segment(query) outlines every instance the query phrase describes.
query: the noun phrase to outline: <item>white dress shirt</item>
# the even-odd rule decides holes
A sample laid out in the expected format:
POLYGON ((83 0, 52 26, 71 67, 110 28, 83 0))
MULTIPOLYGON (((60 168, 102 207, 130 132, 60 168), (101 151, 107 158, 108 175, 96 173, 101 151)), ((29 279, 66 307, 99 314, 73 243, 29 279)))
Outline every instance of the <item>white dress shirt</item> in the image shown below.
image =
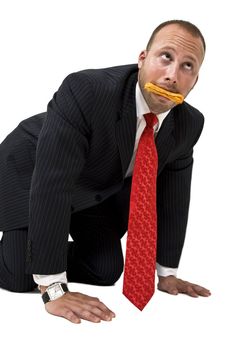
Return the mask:
MULTIPOLYGON (((138 146, 139 140, 144 129, 146 125, 146 122, 143 115, 150 112, 149 108, 143 96, 139 87, 137 82, 136 89, 136 103, 137 125, 136 137, 133 155, 126 173, 126 177, 132 176, 134 166, 136 153, 138 146)), ((39 285, 47 286, 55 282, 67 283, 67 279, 66 272, 61 273, 52 275, 40 275, 34 274, 33 277, 35 282, 39 285)), ((156 263, 157 272, 158 276, 163 276, 165 277, 171 275, 177 276, 177 268, 172 268, 159 265, 161 264, 156 263)), ((169 111, 162 113, 157 115, 158 120, 158 124, 154 125, 155 138, 160 128, 165 117, 168 115, 169 111)))

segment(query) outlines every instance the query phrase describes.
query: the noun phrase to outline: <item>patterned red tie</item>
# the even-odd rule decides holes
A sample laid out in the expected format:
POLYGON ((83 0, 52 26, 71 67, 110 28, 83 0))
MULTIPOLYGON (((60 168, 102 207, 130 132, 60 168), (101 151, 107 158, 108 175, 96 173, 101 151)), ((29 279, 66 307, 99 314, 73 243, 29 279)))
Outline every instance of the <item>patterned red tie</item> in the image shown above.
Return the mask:
POLYGON ((153 127, 159 122, 155 114, 149 113, 144 115, 146 122, 146 126, 139 141, 136 157, 133 175, 130 201, 130 205, 128 229, 123 287, 123 294, 138 308, 142 310, 152 297, 155 287, 156 246, 157 236, 157 219, 156 196, 156 186, 158 159, 157 152, 155 144, 153 127))

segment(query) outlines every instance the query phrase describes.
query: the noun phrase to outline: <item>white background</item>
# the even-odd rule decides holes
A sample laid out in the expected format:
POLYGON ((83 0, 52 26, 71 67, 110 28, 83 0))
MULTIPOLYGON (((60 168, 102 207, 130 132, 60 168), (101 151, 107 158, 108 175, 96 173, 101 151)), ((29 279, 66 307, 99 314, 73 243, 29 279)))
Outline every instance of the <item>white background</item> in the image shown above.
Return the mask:
POLYGON ((196 0, 152 1, 125 0, 121 1, 93 0, 88 1, 38 0, 0 0, 0 142, 21 120, 45 110, 48 102, 66 75, 74 71, 89 68, 96 68, 136 62, 139 52, 144 48, 153 29, 163 21, 171 19, 186 19, 196 24, 204 34, 207 44, 207 55, 201 71, 199 82, 187 100, 203 112, 206 118, 204 131, 195 149, 195 163, 193 175, 192 194, 187 236, 179 270, 179 277, 209 287, 213 295, 206 299, 194 299, 181 295, 175 297, 157 292, 143 312, 138 311, 121 295, 122 279, 113 287, 96 287, 71 284, 71 289, 99 297, 118 315, 113 322, 96 324, 84 321, 79 325, 74 325, 63 319, 48 315, 44 310, 39 294, 17 294, 0 290, 0 346, 8 348, 39 349, 71 349, 75 348, 90 349, 200 349, 244 349, 244 251, 244 166, 244 77, 244 13, 239 0, 202 2, 196 0))

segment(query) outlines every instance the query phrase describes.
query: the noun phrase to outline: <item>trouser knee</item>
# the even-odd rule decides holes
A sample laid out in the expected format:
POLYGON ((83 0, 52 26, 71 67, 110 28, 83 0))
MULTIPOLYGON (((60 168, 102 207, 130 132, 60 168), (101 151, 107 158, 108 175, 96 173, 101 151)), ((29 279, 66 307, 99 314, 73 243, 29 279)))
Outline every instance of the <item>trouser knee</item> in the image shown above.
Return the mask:
POLYGON ((6 290, 13 292, 20 292, 18 293, 24 292, 28 292, 33 291, 36 287, 37 286, 33 279, 32 275, 20 274, 16 275, 7 270, 5 264, 4 266, 3 261, 0 261, 0 287, 6 290))
POLYGON ((28 281, 20 283, 19 283, 15 281, 15 282, 9 285, 8 285, 6 289, 13 292, 21 293, 26 292, 30 292, 34 290, 37 286, 34 281, 28 281))
POLYGON ((75 260, 71 258, 68 253, 67 277, 69 282, 74 282, 91 284, 95 285, 108 286, 114 285, 121 275, 123 271, 123 256, 112 259, 109 256, 108 259, 102 260, 98 260, 90 262, 87 262, 80 259, 75 260))
POLYGON ((98 278, 98 283, 99 285, 110 286, 115 284, 119 279, 123 271, 123 264, 119 265, 121 266, 112 266, 108 269, 102 272, 100 271, 99 270, 97 274, 98 278))

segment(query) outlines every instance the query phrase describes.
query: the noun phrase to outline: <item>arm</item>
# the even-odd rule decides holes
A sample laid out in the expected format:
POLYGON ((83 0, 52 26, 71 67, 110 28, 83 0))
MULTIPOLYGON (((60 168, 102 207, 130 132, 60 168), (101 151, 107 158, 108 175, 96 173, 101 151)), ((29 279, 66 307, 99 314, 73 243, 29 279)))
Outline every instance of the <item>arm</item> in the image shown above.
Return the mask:
POLYGON ((178 155, 172 155, 173 159, 167 163, 158 178, 157 189, 158 230, 157 261, 160 265, 176 268, 178 267, 184 243, 186 231, 190 199, 191 182, 193 163, 193 148, 200 136, 204 125, 204 117, 200 112, 184 103, 183 109, 176 119, 175 126, 176 153, 178 150, 178 155))
MULTIPOLYGON (((86 159, 86 153, 88 152, 90 131, 89 124, 81 107, 86 105, 81 98, 88 99, 88 87, 85 82, 80 89, 72 80, 69 76, 63 83, 48 106, 47 116, 39 137, 36 155, 36 162, 30 192, 30 211, 27 254, 27 273, 45 275, 58 274, 67 269, 67 252, 68 236, 70 223, 72 191, 76 180, 82 172, 86 159), (80 92, 80 105, 78 104, 76 96, 80 92)), ((98 299, 79 293, 68 292, 59 298, 45 304, 46 310, 53 315, 65 317, 72 322, 79 323, 81 318, 94 322, 99 322, 103 320, 111 320, 115 315, 98 299)), ((40 285, 41 293, 45 292, 47 285, 40 285)))
MULTIPOLYGON (((160 178, 158 190, 158 221, 159 229, 158 236, 157 261, 162 265, 174 268, 178 267, 184 243, 187 223, 190 199, 191 179, 193 163, 192 150, 189 153, 177 160, 167 166, 160 178)), ((211 294, 209 290, 200 286, 180 279, 173 275, 167 276, 159 275, 158 289, 167 293, 175 295, 179 293, 183 293, 193 297, 203 296, 206 297, 211 294)))
POLYGON ((88 148, 88 140, 89 130, 86 119, 81 111, 70 86, 68 77, 64 81, 59 90, 54 96, 48 106, 47 116, 39 137, 36 154, 36 162, 32 180, 30 195, 29 229, 28 238, 28 256, 27 273, 44 274, 55 274, 66 270, 67 247, 71 210, 71 202, 73 186, 75 182, 82 170, 84 165, 88 148))
POLYGON ((174 268, 178 267, 181 254, 184 242, 186 230, 190 198, 191 179, 193 162, 192 153, 192 148, 187 154, 171 163, 167 165, 158 178, 157 206, 158 204, 158 231, 157 254, 157 261, 160 265, 174 268))

